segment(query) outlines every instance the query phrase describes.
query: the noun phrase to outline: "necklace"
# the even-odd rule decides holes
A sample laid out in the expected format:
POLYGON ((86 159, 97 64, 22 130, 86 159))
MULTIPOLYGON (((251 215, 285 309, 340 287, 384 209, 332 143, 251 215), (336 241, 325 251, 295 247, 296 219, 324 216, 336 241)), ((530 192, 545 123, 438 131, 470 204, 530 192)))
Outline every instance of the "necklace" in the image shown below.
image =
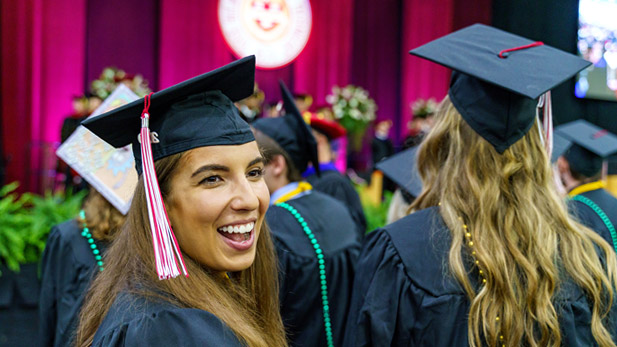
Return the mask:
MULTIPOLYGON (((465 237, 467 244, 471 251, 472 258, 474 259, 474 262, 478 268, 479 274, 482 280, 482 283, 486 285, 487 280, 483 271, 481 268, 481 265, 479 261, 476 257, 476 252, 473 248, 474 244, 471 233, 469 232, 468 227, 463 221, 463 220, 459 215, 459 220, 461 221, 463 229, 464 229, 465 237)), ((499 338, 503 347, 505 347, 503 334, 499 338)), ((499 322, 500 318, 501 317, 497 316, 495 321, 499 322)))
MULTIPOLYGON (((476 252, 473 247, 475 246, 473 241, 471 232, 468 230, 468 226, 464 223, 463 218, 459 216, 458 218, 462 225, 466 242, 468 246, 471 251, 471 254, 475 264, 478 268, 479 274, 482 280, 482 284, 486 285, 487 281, 486 277, 479 260, 477 260, 476 256, 476 252)), ((504 342, 504 336, 500 334, 499 339, 503 347, 506 346, 504 342)), ((499 322, 501 317, 497 316, 495 321, 499 322)), ((441 206, 441 203, 438 204, 441 206)))
POLYGON ((328 288, 326 279, 325 262, 323 252, 314 234, 304 219, 294 207, 284 202, 276 204, 285 209, 293 215, 301 226, 313 246, 318 260, 321 288, 322 307, 323 309, 324 324, 327 342, 328 347, 334 346, 333 341, 332 329, 329 311, 328 288))
POLYGON ((79 215, 82 222, 82 231, 81 236, 85 238, 89 244, 92 252, 99 268, 99 272, 104 270, 104 263, 102 257, 98 248, 87 226, 84 210, 80 210, 79 215))

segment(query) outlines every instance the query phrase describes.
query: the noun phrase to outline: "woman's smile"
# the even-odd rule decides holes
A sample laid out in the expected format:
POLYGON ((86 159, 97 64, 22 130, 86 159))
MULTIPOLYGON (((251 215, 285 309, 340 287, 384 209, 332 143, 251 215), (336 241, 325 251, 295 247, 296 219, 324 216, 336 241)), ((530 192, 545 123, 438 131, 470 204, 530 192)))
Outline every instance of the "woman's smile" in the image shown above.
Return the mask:
POLYGON ((255 240, 254 234, 255 220, 247 222, 238 222, 230 224, 217 228, 218 233, 222 236, 224 242, 229 246, 239 251, 244 251, 250 248, 255 240))

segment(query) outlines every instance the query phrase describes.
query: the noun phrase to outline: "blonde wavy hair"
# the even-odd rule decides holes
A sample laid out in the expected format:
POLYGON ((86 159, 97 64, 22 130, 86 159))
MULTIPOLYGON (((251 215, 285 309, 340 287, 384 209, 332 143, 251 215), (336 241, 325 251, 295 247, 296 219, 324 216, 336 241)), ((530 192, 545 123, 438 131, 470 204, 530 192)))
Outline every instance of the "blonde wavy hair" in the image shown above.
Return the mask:
POLYGON ((615 346, 605 320, 614 302, 617 264, 615 252, 599 235, 570 218, 564 200, 557 195, 548 158, 535 123, 526 135, 501 154, 469 127, 446 96, 437 112, 435 126, 422 143, 417 155, 418 167, 425 189, 409 209, 416 210, 440 204, 440 213, 451 232, 452 243, 449 252, 449 269, 464 289, 470 301, 468 324, 469 345, 473 346, 496 345, 559 346, 562 340, 557 310, 553 301, 561 283, 570 280, 577 284, 586 294, 591 306, 592 315, 591 328, 593 336, 600 346, 615 346), (467 269, 462 255, 471 256, 471 251, 466 242, 463 222, 467 225, 473 241, 474 258, 479 269, 467 269), (484 285, 474 285, 479 270, 483 270, 484 285), (600 258, 606 258, 604 266, 600 258))
MULTIPOLYGON (((264 220, 258 240, 255 260, 248 269, 229 274, 230 280, 216 272, 210 270, 183 253, 189 277, 180 276, 169 280, 159 280, 156 272, 145 190, 142 176, 138 181, 132 203, 124 226, 116 236, 111 246, 105 255, 105 270, 97 275, 86 296, 84 305, 81 310, 75 345, 81 347, 90 346, 97 330, 119 293, 126 291, 145 297, 169 302, 179 307, 200 309, 212 313, 228 326, 240 340, 248 346, 287 346, 284 329, 279 310, 277 261, 269 229, 264 220)), ((170 192, 170 182, 184 153, 159 159, 155 164, 156 172, 164 200, 168 197, 170 192)))

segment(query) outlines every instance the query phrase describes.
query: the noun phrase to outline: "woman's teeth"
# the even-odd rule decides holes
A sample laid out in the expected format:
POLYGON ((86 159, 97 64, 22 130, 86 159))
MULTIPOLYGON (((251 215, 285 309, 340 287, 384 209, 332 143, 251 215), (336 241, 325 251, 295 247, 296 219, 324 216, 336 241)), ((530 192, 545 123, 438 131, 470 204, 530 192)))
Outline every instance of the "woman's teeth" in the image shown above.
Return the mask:
POLYGON ((220 231, 228 233, 238 233, 243 234, 248 233, 253 230, 255 224, 256 223, 252 222, 247 224, 231 226, 226 226, 219 228, 220 231))

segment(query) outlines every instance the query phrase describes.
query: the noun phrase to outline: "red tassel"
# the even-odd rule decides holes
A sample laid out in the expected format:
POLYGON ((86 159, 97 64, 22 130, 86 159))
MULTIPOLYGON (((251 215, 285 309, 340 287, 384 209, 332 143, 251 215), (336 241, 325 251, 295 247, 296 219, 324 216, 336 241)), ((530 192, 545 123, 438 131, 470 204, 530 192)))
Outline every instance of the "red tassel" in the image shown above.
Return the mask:
POLYGON ((140 135, 142 162, 142 169, 152 237, 156 266, 159 279, 163 279, 174 278, 180 274, 178 262, 183 273, 188 277, 188 275, 182 255, 169 221, 160 190, 153 162, 150 133, 149 128, 149 116, 148 112, 151 101, 152 92, 144 98, 144 109, 141 116, 142 124, 140 135))
POLYGON ((499 53, 499 58, 504 59, 508 56, 503 54, 519 50, 521 50, 544 45, 544 43, 540 41, 539 41, 526 45, 512 48, 501 50, 499 53))

